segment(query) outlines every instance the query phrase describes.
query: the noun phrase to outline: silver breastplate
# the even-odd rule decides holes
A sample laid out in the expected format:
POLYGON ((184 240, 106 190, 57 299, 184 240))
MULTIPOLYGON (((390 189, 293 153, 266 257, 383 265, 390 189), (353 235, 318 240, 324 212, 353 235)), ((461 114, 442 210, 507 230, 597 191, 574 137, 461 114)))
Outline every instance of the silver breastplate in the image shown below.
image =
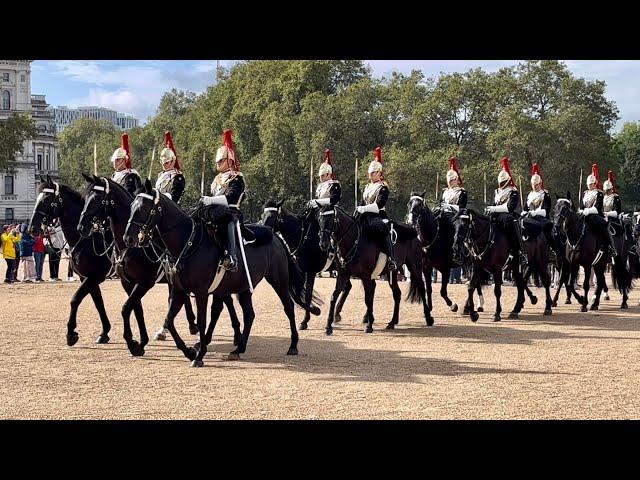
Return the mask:
POLYGON ((507 187, 503 189, 496 189, 494 196, 494 204, 497 206, 507 203, 511 195, 511 192, 514 191, 513 187, 507 187))
POLYGON ((538 192, 532 191, 528 194, 527 201, 527 205, 530 210, 534 210, 542 207, 544 201, 545 195, 545 190, 541 190, 538 192))
POLYGON ((316 198, 320 199, 323 198, 329 198, 332 185, 337 182, 334 180, 328 180, 319 184, 318 185, 316 191, 316 198))
POLYGON ((600 190, 594 189, 592 190, 588 190, 584 192, 583 199, 583 208, 589 208, 595 206, 597 199, 599 191, 600 190))
POLYGON ((134 169, 124 169, 113 174, 112 180, 121 185, 124 186, 124 182, 127 175, 131 173, 136 173, 138 172, 134 169))
POLYGON ((380 189, 385 185, 381 182, 376 183, 369 183, 365 189, 363 193, 363 199, 367 205, 374 203, 377 199, 380 189))
POLYGON ((172 185, 173 178, 177 173, 174 169, 169 171, 163 172, 160 173, 156 182, 155 188, 161 193, 170 193, 172 185))
POLYGON ((459 201, 460 196, 463 190, 461 187, 455 187, 453 188, 448 188, 443 191, 442 197, 444 202, 450 205, 457 205, 459 201))
POLYGON ((229 180, 233 172, 229 171, 218 175, 214 180, 211 185, 211 193, 213 196, 224 195, 228 189, 228 186, 230 182, 229 180))
POLYGON ((614 203, 616 195, 615 194, 611 194, 604 197, 603 202, 603 208, 604 212, 609 212, 614 210, 614 203))

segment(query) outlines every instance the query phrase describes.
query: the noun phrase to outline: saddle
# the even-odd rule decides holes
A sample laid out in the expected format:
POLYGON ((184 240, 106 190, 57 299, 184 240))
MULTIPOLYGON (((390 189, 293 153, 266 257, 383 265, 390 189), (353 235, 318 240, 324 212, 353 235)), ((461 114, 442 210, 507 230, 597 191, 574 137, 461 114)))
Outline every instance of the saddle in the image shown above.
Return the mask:
POLYGON ((393 228, 397 234, 397 238, 396 242, 404 242, 409 241, 417 237, 417 233, 416 229, 409 225, 402 223, 392 221, 393 228))
POLYGON ((242 224, 241 225, 241 231, 246 246, 262 246, 270 244, 273 239, 273 232, 271 228, 253 223, 251 224, 242 224))
POLYGON ((534 239, 538 236, 543 233, 543 228, 541 223, 534 220, 530 218, 524 218, 519 221, 521 221, 521 225, 523 236, 530 240, 534 239))

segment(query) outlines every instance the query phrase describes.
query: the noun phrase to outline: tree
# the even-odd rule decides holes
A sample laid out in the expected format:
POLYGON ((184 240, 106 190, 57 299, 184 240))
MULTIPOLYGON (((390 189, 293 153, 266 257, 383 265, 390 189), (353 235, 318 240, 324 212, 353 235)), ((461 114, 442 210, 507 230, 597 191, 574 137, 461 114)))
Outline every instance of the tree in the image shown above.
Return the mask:
POLYGON ((622 130, 614 137, 613 147, 620 169, 620 173, 617 177, 617 183, 620 188, 622 199, 628 208, 640 203, 640 192, 637 187, 640 182, 640 122, 626 122, 623 126, 622 130))
POLYGON ((0 170, 11 170, 14 165, 16 153, 22 152, 24 147, 24 142, 35 137, 37 133, 35 121, 29 115, 16 114, 12 114, 4 121, 0 121, 0 156, 0 170))

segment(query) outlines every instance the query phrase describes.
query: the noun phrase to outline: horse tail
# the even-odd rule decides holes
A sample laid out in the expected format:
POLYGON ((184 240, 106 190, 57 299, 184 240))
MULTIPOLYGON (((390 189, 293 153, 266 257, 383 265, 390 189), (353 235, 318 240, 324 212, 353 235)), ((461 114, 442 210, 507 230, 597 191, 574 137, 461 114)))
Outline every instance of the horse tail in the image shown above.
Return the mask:
POLYGON ((614 288, 616 288, 620 293, 629 292, 633 289, 633 278, 631 274, 623 263, 619 259, 611 270, 611 274, 614 288))
POLYGON ((421 274, 418 278, 416 275, 411 275, 410 280, 410 286, 405 301, 412 303, 421 303, 426 293, 426 289, 421 274))
MULTIPOLYGON (((295 303, 306 310, 307 308, 305 298, 306 294, 305 279, 302 271, 287 248, 283 245, 287 259, 288 265, 288 270, 289 284, 288 288, 290 296, 295 303)), ((319 306, 322 305, 322 301, 314 291, 312 294, 311 303, 309 307, 309 312, 315 316, 319 316, 321 312, 319 306)))

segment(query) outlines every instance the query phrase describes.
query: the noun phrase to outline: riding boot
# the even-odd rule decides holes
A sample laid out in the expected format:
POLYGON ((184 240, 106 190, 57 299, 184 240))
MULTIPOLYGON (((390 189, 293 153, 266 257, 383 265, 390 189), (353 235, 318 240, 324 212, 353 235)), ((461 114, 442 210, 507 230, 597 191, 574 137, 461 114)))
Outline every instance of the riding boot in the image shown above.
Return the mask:
POLYGON ((231 220, 227 225, 227 254, 225 257, 223 264, 226 270, 231 271, 237 271, 238 269, 236 242, 235 221, 231 220))
POLYGON ((522 234, 519 221, 517 219, 513 221, 514 232, 516 237, 517 243, 513 246, 517 246, 519 250, 519 262, 521 267, 524 268, 528 266, 528 260, 525 252, 526 252, 522 238, 522 234))
POLYGON ((386 248, 388 252, 388 269, 391 271, 397 271, 398 267, 394 257, 394 253, 393 244, 391 240, 391 236, 386 234, 385 238, 386 248))
POLYGON ((617 257, 618 253, 615 247, 615 243, 609 227, 609 225, 607 225, 606 230, 607 235, 607 239, 609 243, 609 250, 611 257, 617 257))

